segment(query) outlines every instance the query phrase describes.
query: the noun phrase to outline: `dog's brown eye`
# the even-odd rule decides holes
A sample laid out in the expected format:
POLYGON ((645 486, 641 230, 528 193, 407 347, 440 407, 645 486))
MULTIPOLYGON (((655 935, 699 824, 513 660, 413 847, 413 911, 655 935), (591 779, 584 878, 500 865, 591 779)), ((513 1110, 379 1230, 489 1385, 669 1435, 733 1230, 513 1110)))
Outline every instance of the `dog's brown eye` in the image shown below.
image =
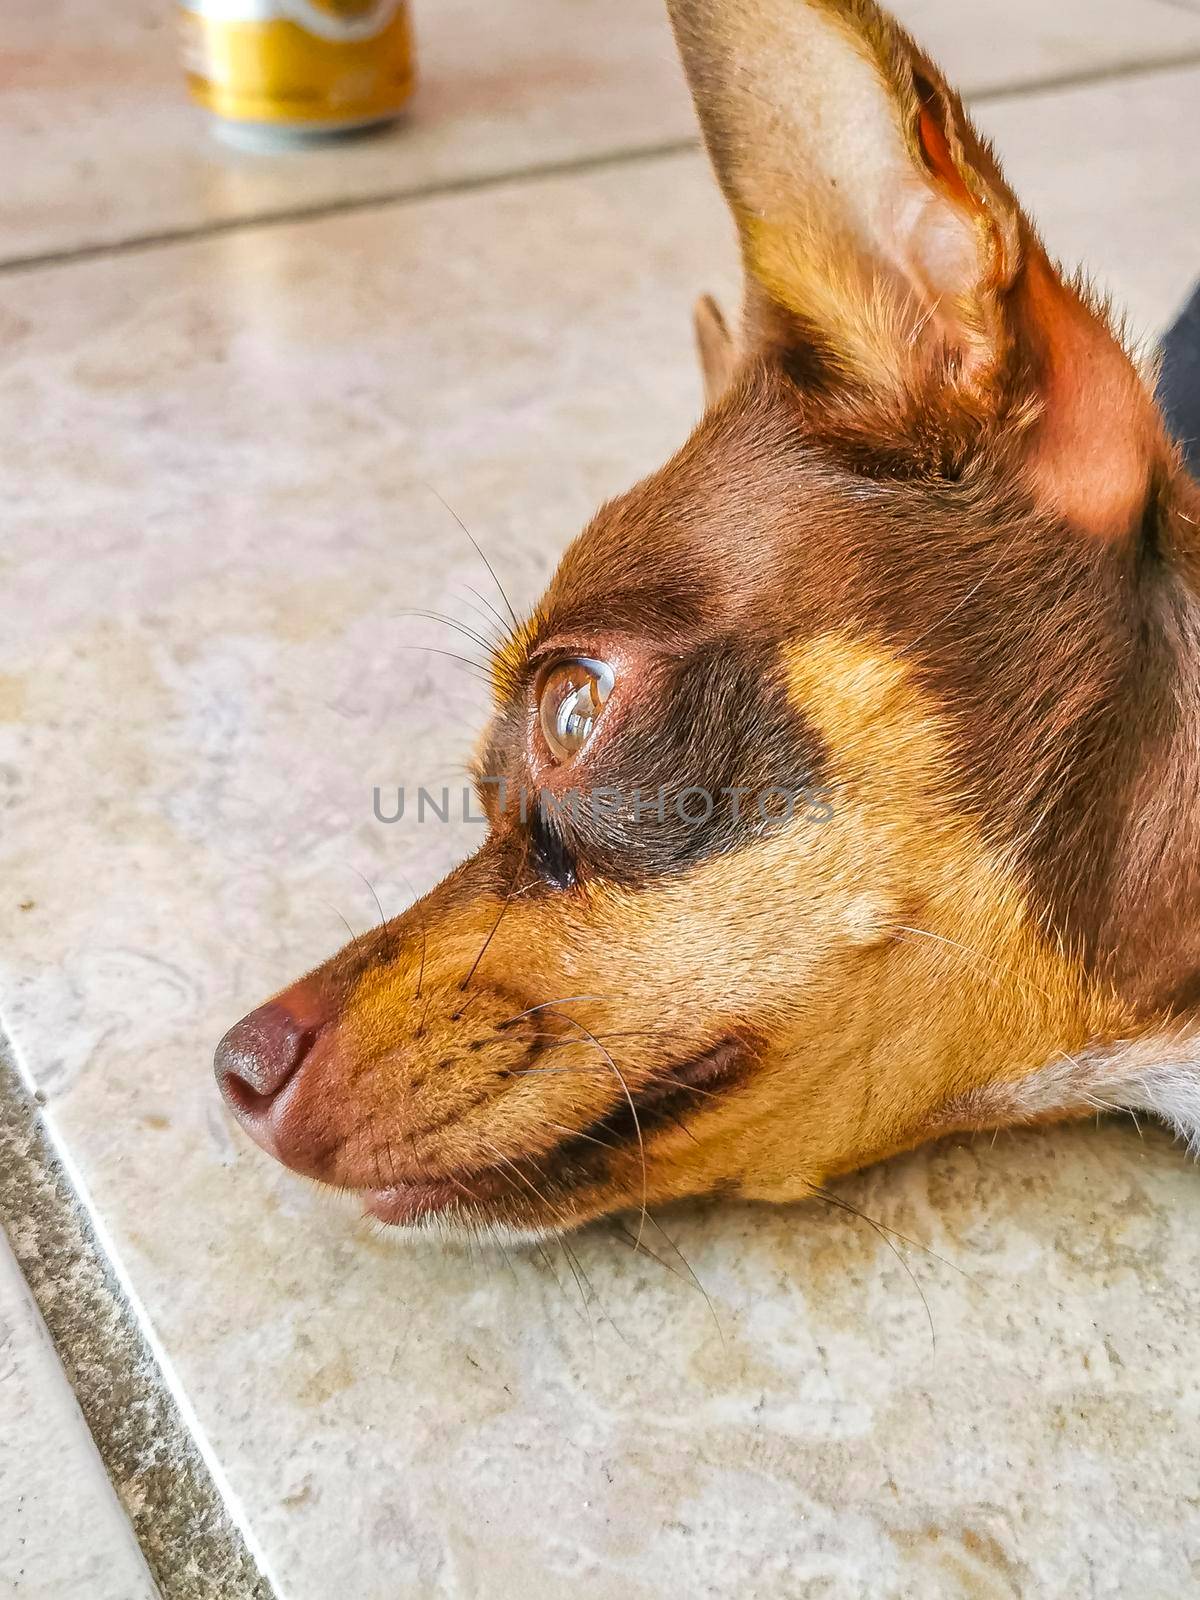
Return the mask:
POLYGON ((587 658, 580 658, 554 666, 545 676, 539 693, 539 714, 542 733, 551 752, 559 762, 569 761, 580 750, 588 738, 612 690, 616 675, 607 663, 587 658))

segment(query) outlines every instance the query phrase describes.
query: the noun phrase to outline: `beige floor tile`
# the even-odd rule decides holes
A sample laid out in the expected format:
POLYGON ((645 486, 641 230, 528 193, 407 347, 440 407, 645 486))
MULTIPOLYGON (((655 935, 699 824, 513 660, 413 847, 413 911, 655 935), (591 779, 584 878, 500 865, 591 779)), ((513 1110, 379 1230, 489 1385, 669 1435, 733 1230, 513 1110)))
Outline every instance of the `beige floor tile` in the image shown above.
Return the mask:
POLYGON ((689 136, 692 113, 671 43, 664 7, 652 0, 517 0, 482 8, 468 0, 439 0, 416 8, 421 88, 410 115, 399 128, 364 140, 284 155, 253 155, 230 150, 212 140, 205 117, 187 102, 180 73, 171 0, 124 0, 98 7, 90 0, 68 0, 49 8, 38 0, 17 0, 17 70, 0 81, 0 169, 7 175, 0 197, 0 256, 24 255, 441 184, 689 136))
MULTIPOLYGON (((170 0, 57 0, 7 0, 0 62, 0 260, 33 255, 449 183, 689 137, 694 125, 659 0, 515 0, 483 10, 466 0, 418 4, 422 89, 409 120, 393 133, 345 146, 274 157, 233 152, 216 144, 182 94, 170 0)), ((972 92, 1140 61, 1162 61, 1200 50, 1200 15, 1159 0, 1061 0, 1051 7, 1032 0, 898 0, 897 11, 972 92)))
POLYGON ((1150 79, 1133 79, 979 107, 976 114, 983 131, 995 140, 1010 180, 1039 225, 1051 250, 1072 267, 1083 262, 1098 285, 1110 292, 1127 315, 1131 332, 1142 338, 1157 333, 1169 321, 1200 272, 1200 72, 1193 68, 1165 72, 1150 79))
POLYGON ((0 1595, 20 1600, 149 1600, 157 1594, 37 1309, 7 1243, 0 1232, 0 1493, 0 1595))
MULTIPOLYGON (((488 578, 433 491, 445 496, 487 544, 516 600, 527 600, 594 503, 658 462, 697 413, 686 307, 696 288, 730 286, 730 237, 700 159, 687 156, 12 276, 0 282, 5 618, 0 648, 5 828, 0 838, 0 990, 7 1018, 255 1532, 293 1600, 418 1600, 797 1596, 1176 1600, 1193 1587, 1200 1521, 1186 1486, 1200 1470, 1194 1345, 1200 1189, 1188 1160, 1156 1129, 1084 1128, 927 1150, 847 1183, 848 1200, 936 1252, 899 1259, 867 1224, 815 1207, 764 1213, 730 1206, 675 1215, 667 1225, 710 1297, 711 1310, 662 1240, 663 1267, 601 1229, 578 1240, 581 1286, 561 1253, 498 1259, 389 1247, 354 1218, 246 1147, 219 1109, 208 1069, 213 1042, 231 1020, 375 912, 362 871, 395 910, 468 844, 472 829, 374 821, 371 786, 443 780, 461 761, 477 724, 477 687, 443 658, 410 652, 412 606, 464 609, 488 578)), ((992 106, 987 118, 1062 250, 1095 240, 1098 269, 1153 322, 1180 296, 1194 268, 1200 141, 1177 136, 1196 113, 1200 72, 992 106)))
POLYGON ((1164 61, 1178 52, 1194 53, 1200 43, 1195 33, 1196 17, 1169 0, 1144 5, 1122 0, 965 0, 896 0, 891 9, 940 63, 975 93, 1004 89, 1031 81, 1105 71, 1127 63, 1164 61))

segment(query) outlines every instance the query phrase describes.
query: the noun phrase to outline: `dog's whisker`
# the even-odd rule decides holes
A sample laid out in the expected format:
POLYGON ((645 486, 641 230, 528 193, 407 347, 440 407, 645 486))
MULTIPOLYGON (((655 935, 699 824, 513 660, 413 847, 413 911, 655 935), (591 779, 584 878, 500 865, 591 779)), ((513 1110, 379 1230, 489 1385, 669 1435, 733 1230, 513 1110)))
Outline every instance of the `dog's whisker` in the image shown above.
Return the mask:
POLYGON ((618 1238, 631 1247, 636 1254, 643 1255, 654 1261, 668 1273, 682 1282, 686 1281, 683 1274, 660 1256, 641 1240, 629 1232, 619 1220, 615 1220, 611 1231, 613 1236, 618 1238))
POLYGON ((563 1014, 563 1018, 576 1028, 595 1045, 618 1079, 633 1119, 640 1154, 642 1183, 641 1215, 639 1224, 638 1239, 640 1243, 647 1213, 648 1177, 645 1147, 638 1110, 634 1098, 624 1077, 612 1056, 592 1033, 575 1019, 563 1014))
POLYGON ((512 901, 512 896, 507 896, 501 906, 500 910, 477 955, 471 967, 459 986, 460 992, 465 992, 468 988, 501 924, 504 917, 512 901))
POLYGON ((711 1297, 687 1260, 674 1241, 651 1213, 647 1219, 656 1229, 679 1260, 684 1270, 680 1272, 642 1242, 636 1241, 619 1220, 614 1223, 614 1233, 637 1252, 648 1256, 682 1282, 690 1282, 703 1298, 722 1344, 726 1345, 725 1333, 711 1297))
POLYGON ((378 894, 374 885, 358 868, 352 868, 369 890, 373 898, 379 914, 379 926, 382 928, 386 926, 387 919, 378 894))
POLYGON ((432 485, 427 485, 430 491, 456 523, 473 547, 494 582, 507 610, 514 629, 519 630, 520 625, 518 617, 494 568, 477 540, 459 515, 432 485))
POLYGON ((486 614, 478 607, 472 607, 481 615, 487 615, 494 620, 497 627, 498 637, 502 639, 508 633, 508 625, 504 617, 496 608, 483 594, 470 584, 464 586, 471 595, 479 602, 481 607, 486 607, 486 614))
POLYGON ((609 1141, 601 1139, 584 1131, 571 1128, 566 1125, 549 1120, 546 1125, 567 1136, 573 1140, 578 1139, 614 1151, 620 1151, 620 1146, 609 1141))
MULTIPOLYGON (((669 1069, 659 1069, 640 1067, 634 1069, 639 1085, 643 1082, 653 1085, 660 1084, 709 1099, 721 1099, 720 1095, 712 1091, 673 1076, 669 1069)), ((560 1067, 518 1067, 511 1069, 514 1076, 565 1076, 585 1074, 595 1075, 608 1073, 603 1064, 590 1065, 585 1062, 573 1065, 560 1067)), ((561 1043, 584 1045, 585 1040, 568 1040, 561 1043)))
POLYGON ((904 1258, 884 1227, 862 1211, 815 1186, 814 1195, 831 1205, 848 1212, 868 1224, 878 1235, 896 1258, 912 1283, 923 1305, 930 1332, 932 1352, 936 1353, 937 1339, 935 1326, 927 1297, 911 1266, 904 1258))
POLYGON ((322 903, 332 910, 346 929, 356 949, 361 947, 361 940, 345 916, 332 902, 326 900, 322 903))
POLYGON ((580 1295, 580 1299, 587 1319, 590 1335, 594 1350, 595 1338, 595 1328, 588 1295, 585 1291, 577 1260, 570 1249, 566 1238, 559 1234, 556 1240, 571 1272, 580 1295))
POLYGON ((454 591, 455 600, 470 610, 483 629, 491 650, 502 648, 510 632, 507 622, 494 606, 485 607, 484 597, 469 585, 464 585, 454 591))
POLYGON ((546 1001, 529 1007, 511 1016, 496 1024, 497 1029, 503 1029, 526 1017, 553 1007, 578 1002, 613 1000, 612 996, 589 994, 581 994, 546 1001))
POLYGON ((414 1002, 420 999, 425 976, 427 953, 427 928, 423 916, 420 923, 421 941, 421 952, 416 989, 414 996, 414 1002))
POLYGON ((866 1221, 875 1228, 886 1232, 897 1240, 911 1248, 919 1250, 940 1264, 970 1280, 973 1275, 921 1242, 908 1236, 864 1212, 842 1196, 836 1194, 824 1186, 817 1184, 811 1187, 815 1196, 866 1221))
POLYGON ((429 645, 415 644, 400 644, 396 648, 403 650, 435 654, 454 661, 468 668, 478 679, 490 688, 492 684, 492 676, 490 671, 484 664, 457 653, 429 645))
POLYGON ((1053 997, 1047 991, 980 950, 930 930, 904 925, 896 925, 892 931, 898 942, 904 942, 901 936, 908 935, 926 939, 970 957, 991 967, 1001 976, 1021 983, 1053 1004, 1053 997))
POLYGON ((420 618, 436 622, 458 632, 471 642, 479 645, 491 655, 496 647, 494 643, 465 623, 444 614, 421 608, 405 608, 395 614, 401 616, 420 618))

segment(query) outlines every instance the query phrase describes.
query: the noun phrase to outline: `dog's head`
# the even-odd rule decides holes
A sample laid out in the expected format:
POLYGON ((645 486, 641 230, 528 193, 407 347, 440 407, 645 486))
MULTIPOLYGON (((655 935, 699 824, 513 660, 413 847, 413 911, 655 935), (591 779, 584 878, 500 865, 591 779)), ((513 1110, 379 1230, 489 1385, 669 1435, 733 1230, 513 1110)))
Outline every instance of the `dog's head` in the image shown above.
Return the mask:
POLYGON ((494 655, 494 713, 479 748, 476 780, 491 826, 486 844, 431 894, 236 1025, 217 1054, 226 1098, 257 1140, 297 1170, 358 1192, 384 1221, 448 1218, 534 1231, 570 1226, 602 1213, 712 1190, 787 1200, 836 1173, 940 1132, 1087 1106, 1079 1085, 1022 1108, 1010 1085, 1177 1009, 1200 956, 1173 915, 1165 866, 1141 820, 1169 745, 1187 560, 1182 523, 1196 508, 1145 387, 1104 319, 1079 286, 1064 284, 941 74, 870 0, 672 0, 673 19, 712 158, 740 232, 748 292, 736 341, 708 301, 697 315, 709 410, 678 456, 598 516, 570 548, 542 602, 494 655), (1152 759, 1132 731, 1139 719, 1157 730, 1152 759))

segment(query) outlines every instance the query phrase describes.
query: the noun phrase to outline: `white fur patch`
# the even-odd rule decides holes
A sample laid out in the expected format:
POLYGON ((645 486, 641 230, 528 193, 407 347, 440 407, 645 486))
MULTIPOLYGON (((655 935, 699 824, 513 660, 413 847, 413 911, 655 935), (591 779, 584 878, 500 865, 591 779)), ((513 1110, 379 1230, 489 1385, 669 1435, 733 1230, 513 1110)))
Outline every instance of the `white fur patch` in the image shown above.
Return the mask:
POLYGON ((374 1222, 372 1232, 382 1241, 402 1248, 415 1241, 434 1241, 444 1246, 469 1250, 477 1245, 497 1247, 501 1249, 534 1246, 552 1237, 559 1230, 548 1227, 515 1228, 507 1224, 470 1216, 459 1210, 420 1218, 412 1223, 394 1224, 374 1222))
POLYGON ((1185 1036, 1157 1035, 1095 1047, 1075 1057, 1059 1056, 1028 1077, 1014 1083, 992 1085, 971 1093, 953 1107, 973 1119, 1017 1122, 1083 1110, 1145 1112, 1166 1121, 1195 1155, 1200 1156, 1200 1038, 1193 1033, 1185 1036))

